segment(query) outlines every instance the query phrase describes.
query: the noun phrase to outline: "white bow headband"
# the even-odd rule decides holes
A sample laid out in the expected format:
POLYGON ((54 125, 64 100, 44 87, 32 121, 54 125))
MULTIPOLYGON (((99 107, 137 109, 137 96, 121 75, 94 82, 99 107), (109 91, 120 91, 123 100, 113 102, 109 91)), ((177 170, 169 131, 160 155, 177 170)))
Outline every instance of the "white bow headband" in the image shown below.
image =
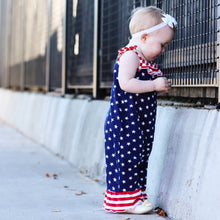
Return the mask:
POLYGON ((132 38, 137 37, 145 33, 147 33, 147 34, 157 30, 167 25, 170 25, 168 26, 172 28, 172 29, 177 27, 177 22, 174 17, 173 17, 168 14, 163 14, 163 17, 161 18, 163 22, 148 29, 143 30, 143 31, 138 32, 132 35, 132 38))

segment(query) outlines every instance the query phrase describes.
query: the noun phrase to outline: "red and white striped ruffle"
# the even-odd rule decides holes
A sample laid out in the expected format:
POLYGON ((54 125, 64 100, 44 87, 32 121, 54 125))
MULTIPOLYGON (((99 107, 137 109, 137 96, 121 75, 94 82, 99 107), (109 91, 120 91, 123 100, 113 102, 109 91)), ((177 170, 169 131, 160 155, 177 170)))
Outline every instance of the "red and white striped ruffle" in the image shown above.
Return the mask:
POLYGON ((119 62, 120 57, 126 52, 132 50, 138 55, 140 61, 139 64, 139 68, 138 66, 137 71, 140 71, 142 69, 147 69, 147 70, 150 75, 154 75, 161 76, 163 75, 162 71, 159 69, 157 64, 152 62, 148 62, 144 59, 141 57, 139 53, 136 45, 128 47, 126 47, 122 48, 118 50, 119 54, 118 52, 118 57, 117 61, 119 62))
POLYGON ((139 189, 134 191, 128 192, 113 192, 106 190, 103 208, 107 211, 112 212, 124 212, 129 209, 133 208, 135 206, 140 204, 145 200, 147 199, 147 195, 145 191, 146 190, 139 189))

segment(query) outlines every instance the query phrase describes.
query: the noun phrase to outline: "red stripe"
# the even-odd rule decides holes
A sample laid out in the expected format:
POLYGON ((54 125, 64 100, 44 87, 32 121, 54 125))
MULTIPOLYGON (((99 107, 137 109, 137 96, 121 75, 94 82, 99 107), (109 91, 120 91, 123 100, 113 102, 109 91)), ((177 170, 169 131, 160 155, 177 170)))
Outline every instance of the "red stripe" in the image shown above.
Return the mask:
POLYGON ((132 203, 119 204, 115 204, 107 203, 105 200, 104 203, 105 204, 110 207, 121 207, 134 206, 137 202, 141 200, 142 202, 143 200, 139 198, 137 199, 132 203))
POLYGON ((139 189, 136 189, 138 190, 127 192, 113 192, 106 190, 107 193, 111 195, 131 195, 143 190, 139 189))
POLYGON ((104 208, 106 211, 117 212, 125 212, 126 210, 125 209, 121 210, 114 210, 108 209, 104 207, 104 208))
POLYGON ((105 197, 106 198, 109 200, 114 201, 123 201, 135 199, 142 197, 144 195, 138 195, 134 197, 120 198, 114 198, 108 197, 106 194, 105 197))

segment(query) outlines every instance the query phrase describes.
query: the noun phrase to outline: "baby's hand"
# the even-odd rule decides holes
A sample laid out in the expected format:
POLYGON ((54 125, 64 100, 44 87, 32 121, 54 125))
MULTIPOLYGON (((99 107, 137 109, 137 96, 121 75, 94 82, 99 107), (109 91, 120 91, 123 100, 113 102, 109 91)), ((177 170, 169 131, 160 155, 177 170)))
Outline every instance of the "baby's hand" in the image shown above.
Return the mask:
POLYGON ((160 77, 158 78, 153 81, 154 83, 155 90, 159 92, 167 93, 171 87, 171 80, 170 80, 165 77, 160 77))

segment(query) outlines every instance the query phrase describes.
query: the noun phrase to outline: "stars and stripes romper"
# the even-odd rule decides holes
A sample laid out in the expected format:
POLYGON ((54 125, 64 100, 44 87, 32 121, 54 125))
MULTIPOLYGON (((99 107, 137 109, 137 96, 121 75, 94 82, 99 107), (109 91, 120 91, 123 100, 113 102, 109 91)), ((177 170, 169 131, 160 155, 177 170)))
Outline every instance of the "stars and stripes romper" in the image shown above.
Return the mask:
POLYGON ((156 111, 157 101, 156 103, 157 94, 155 91, 146 93, 135 94, 126 92, 121 89, 119 85, 118 76, 119 60, 122 54, 128 51, 133 51, 138 55, 140 62, 136 75, 136 78, 142 80, 152 80, 162 73, 154 63, 149 63, 141 57, 136 46, 120 48, 118 57, 114 67, 114 77, 111 95, 110 108, 105 123, 105 145, 106 167, 106 176, 107 189, 105 195, 104 204, 103 208, 107 211, 118 212, 123 212, 141 203, 147 199, 146 191, 146 186, 148 159, 151 152, 154 135, 156 115, 156 111))

